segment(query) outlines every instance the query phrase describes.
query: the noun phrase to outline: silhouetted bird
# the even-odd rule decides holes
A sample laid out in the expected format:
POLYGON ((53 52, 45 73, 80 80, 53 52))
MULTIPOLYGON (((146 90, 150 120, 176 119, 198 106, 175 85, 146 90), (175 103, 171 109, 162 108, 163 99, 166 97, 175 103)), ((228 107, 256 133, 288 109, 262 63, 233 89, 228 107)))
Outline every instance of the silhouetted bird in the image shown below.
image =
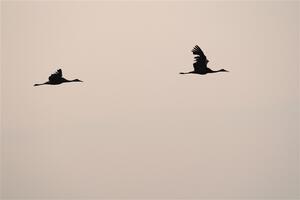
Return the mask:
POLYGON ((193 64, 194 70, 195 71, 185 72, 180 72, 180 74, 199 74, 203 75, 209 73, 224 72, 228 72, 228 71, 224 69, 219 69, 221 70, 214 71, 207 67, 207 63, 209 62, 201 49, 197 44, 193 49, 192 51, 194 55, 198 55, 195 57, 195 61, 197 61, 193 64))
POLYGON ((82 82, 81 80, 77 79, 72 80, 68 80, 62 77, 62 70, 60 69, 58 69, 55 73, 51 74, 48 79, 50 80, 46 82, 41 84, 34 84, 34 86, 47 85, 56 85, 67 82, 82 82))

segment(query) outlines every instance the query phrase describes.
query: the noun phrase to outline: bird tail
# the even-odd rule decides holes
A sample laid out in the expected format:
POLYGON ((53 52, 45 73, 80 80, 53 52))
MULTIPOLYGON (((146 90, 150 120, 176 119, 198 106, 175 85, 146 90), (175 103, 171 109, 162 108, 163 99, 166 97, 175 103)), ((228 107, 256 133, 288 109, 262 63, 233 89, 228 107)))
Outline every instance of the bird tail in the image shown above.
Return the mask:
POLYGON ((189 72, 181 72, 178 74, 189 74, 189 72))

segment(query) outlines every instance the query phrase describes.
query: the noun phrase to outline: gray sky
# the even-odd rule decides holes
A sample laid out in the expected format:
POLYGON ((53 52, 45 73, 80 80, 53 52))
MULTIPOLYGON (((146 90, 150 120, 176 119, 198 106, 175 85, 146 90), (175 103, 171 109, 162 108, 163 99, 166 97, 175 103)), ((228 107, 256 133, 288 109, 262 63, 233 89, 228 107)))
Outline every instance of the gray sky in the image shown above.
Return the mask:
POLYGON ((2 2, 1 7, 1 142, 2 198, 9 198, 156 198, 299 198, 299 8, 299 2, 139 2, 20 2, 2 2), (210 61, 208 66, 214 69, 225 68, 231 72, 205 75, 179 75, 179 71, 192 71, 193 57, 191 50, 196 44, 200 46, 210 61), (33 84, 47 81, 48 76, 58 68, 62 68, 65 78, 79 78, 85 82, 50 86, 33 87, 33 84))

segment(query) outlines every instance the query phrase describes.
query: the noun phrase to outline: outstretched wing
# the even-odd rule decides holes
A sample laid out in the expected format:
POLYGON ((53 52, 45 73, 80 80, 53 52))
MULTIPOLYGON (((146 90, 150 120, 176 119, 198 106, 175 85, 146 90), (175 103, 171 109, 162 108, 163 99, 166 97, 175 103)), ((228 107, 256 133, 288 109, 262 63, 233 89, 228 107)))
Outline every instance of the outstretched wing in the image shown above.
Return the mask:
POLYGON ((48 79, 49 79, 50 82, 54 82, 62 78, 62 70, 60 69, 58 69, 55 73, 51 74, 48 79))
POLYGON ((195 71, 196 71, 202 68, 207 68, 207 65, 208 61, 206 57, 201 49, 197 44, 193 49, 192 51, 194 55, 198 55, 195 57, 195 61, 196 61, 193 66, 194 66, 195 71))

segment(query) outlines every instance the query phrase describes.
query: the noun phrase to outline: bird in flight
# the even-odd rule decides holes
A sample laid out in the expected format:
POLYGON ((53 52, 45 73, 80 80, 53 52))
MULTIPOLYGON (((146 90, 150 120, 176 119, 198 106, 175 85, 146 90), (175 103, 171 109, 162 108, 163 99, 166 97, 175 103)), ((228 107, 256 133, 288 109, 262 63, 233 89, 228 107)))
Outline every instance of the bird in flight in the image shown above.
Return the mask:
POLYGON ((68 80, 62 77, 62 70, 60 69, 59 68, 56 72, 50 75, 47 82, 39 84, 34 84, 34 86, 47 85, 56 85, 68 82, 84 82, 78 79, 70 80, 68 80))
POLYGON ((206 57, 202 50, 201 49, 197 44, 193 49, 192 51, 194 55, 198 55, 195 57, 195 61, 197 61, 193 64, 194 70, 195 71, 185 72, 180 72, 180 74, 199 74, 204 75, 208 73, 224 72, 228 72, 228 71, 224 69, 216 70, 218 71, 211 70, 211 69, 207 67, 207 65, 209 61, 206 57))

